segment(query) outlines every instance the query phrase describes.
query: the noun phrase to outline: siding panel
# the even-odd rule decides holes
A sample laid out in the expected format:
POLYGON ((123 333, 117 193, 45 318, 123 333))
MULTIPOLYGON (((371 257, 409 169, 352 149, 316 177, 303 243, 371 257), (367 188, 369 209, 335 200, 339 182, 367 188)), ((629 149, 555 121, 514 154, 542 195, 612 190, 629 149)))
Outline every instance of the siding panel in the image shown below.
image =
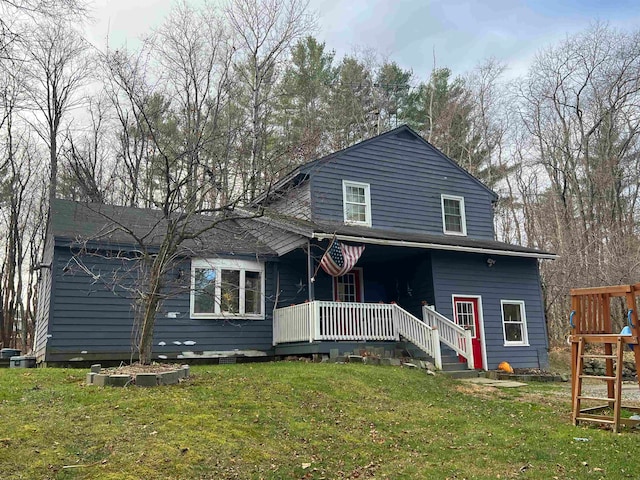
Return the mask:
MULTIPOLYGON (((99 272, 102 281, 97 281, 80 269, 63 268, 70 265, 71 254, 68 248, 56 248, 53 277, 56 302, 51 310, 50 337, 46 345, 47 355, 56 359, 80 357, 98 359, 102 355, 119 355, 124 360, 129 358, 133 333, 133 310, 129 293, 125 289, 112 286, 113 271, 120 266, 119 262, 100 257, 85 257, 84 262, 95 275, 99 272)), ((272 355, 272 316, 276 267, 274 262, 267 262, 265 266, 265 320, 249 320, 237 318, 219 319, 189 319, 189 312, 188 273, 183 278, 184 283, 175 295, 165 300, 155 323, 153 356, 161 354, 172 357, 189 352, 196 353, 235 350, 258 350, 272 355), (168 318, 168 312, 175 312, 178 318, 168 318), (183 341, 193 341, 194 345, 184 346, 183 341), (158 342, 165 342, 161 347, 158 342)), ((190 272, 189 262, 182 265, 183 272, 190 272)))
MULTIPOLYGON (((53 301, 51 293, 54 286, 52 272, 52 268, 43 268, 41 271, 41 276, 38 288, 38 302, 34 346, 34 353, 38 362, 44 359, 49 329, 49 324, 53 301)), ((51 236, 47 236, 43 254, 43 264, 53 265, 54 248, 53 246, 54 242, 51 236)))
POLYGON ((311 199, 313 220, 343 223, 342 180, 370 183, 372 219, 372 228, 433 234, 442 234, 441 193, 462 196, 465 200, 467 236, 481 239, 494 239, 492 204, 493 196, 466 173, 429 145, 419 140, 391 134, 378 138, 337 155, 327 162, 310 167, 311 185, 311 199))
POLYGON ((282 193, 278 199, 274 200, 269 203, 269 208, 281 213, 305 220, 311 220, 311 200, 309 182, 305 182, 295 187, 288 189, 282 193))
POLYGON ((548 347, 545 320, 539 281, 537 261, 533 259, 491 256, 496 262, 493 267, 488 267, 486 255, 481 255, 433 251, 432 256, 433 276, 437 311, 453 320, 452 295, 481 295, 485 340, 488 364, 486 368, 494 370, 501 361, 507 361, 516 368, 548 368, 548 347), (501 300, 519 300, 525 302, 528 338, 530 346, 505 346, 501 312, 501 300))

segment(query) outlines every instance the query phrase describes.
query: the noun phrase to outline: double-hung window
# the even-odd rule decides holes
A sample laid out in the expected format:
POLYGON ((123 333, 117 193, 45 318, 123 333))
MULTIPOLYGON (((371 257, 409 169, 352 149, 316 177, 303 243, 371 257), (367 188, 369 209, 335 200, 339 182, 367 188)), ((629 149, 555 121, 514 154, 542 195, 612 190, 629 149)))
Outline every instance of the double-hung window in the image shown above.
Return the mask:
POLYGON ((501 305, 503 325, 504 341, 505 346, 517 345, 524 346, 529 345, 528 340, 526 320, 525 305, 524 301, 514 300, 501 300, 501 305))
POLYGON ((371 213, 370 186, 366 183, 355 182, 343 180, 343 200, 344 222, 348 224, 371 226, 371 213))
POLYGON ((466 225, 464 199, 463 197, 442 194, 441 197, 442 217, 443 223, 443 231, 445 234, 466 236, 466 225))
POLYGON ((190 307, 191 318, 220 318, 232 316, 247 318, 264 318, 264 265, 259 262, 243 260, 215 259, 192 259, 190 307))

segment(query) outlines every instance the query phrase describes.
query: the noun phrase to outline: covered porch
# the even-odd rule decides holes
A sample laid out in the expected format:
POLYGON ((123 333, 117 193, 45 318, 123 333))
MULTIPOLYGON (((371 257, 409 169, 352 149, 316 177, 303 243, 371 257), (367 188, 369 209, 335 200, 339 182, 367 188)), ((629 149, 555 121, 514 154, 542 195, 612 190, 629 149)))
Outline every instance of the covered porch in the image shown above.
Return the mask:
POLYGON ((442 369, 442 343, 466 361, 468 369, 474 368, 471 334, 469 330, 464 329, 426 305, 422 307, 422 319, 413 315, 395 303, 364 303, 314 300, 274 310, 273 329, 273 347, 288 345, 293 348, 298 343, 300 352, 310 350, 304 348, 304 343, 311 344, 338 342, 342 343, 355 342, 409 342, 433 360, 437 369, 442 369))
POLYGON ((283 243, 276 268, 272 342, 277 355, 326 353, 337 348, 344 352, 363 350, 355 342, 391 343, 408 340, 435 360, 438 352, 457 364, 456 354, 466 360, 468 368, 489 369, 506 360, 515 367, 544 368, 548 365, 546 333, 537 259, 553 259, 556 255, 493 240, 410 232, 388 231, 335 223, 323 225, 298 219, 295 226, 284 226, 292 232, 290 241, 283 243), (318 266, 334 239, 351 247, 366 246, 354 267, 342 276, 332 277, 318 266), (439 342, 432 341, 437 333, 439 342))

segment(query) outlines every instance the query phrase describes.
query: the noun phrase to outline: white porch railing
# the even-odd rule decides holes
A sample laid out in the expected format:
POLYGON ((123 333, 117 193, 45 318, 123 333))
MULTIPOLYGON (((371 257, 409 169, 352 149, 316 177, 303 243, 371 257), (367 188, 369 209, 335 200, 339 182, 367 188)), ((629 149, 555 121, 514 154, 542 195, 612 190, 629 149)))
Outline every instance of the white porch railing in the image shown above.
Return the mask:
POLYGON ((438 330, 428 325, 395 304, 394 309, 396 325, 400 334, 433 358, 436 368, 442 370, 442 364, 439 335, 438 330))
POLYGON ((274 310, 273 333, 273 344, 307 341, 313 342, 315 337, 314 306, 315 302, 311 302, 278 309, 274 310))
POLYGON ((414 344, 434 359, 436 368, 442 368, 438 331, 395 304, 375 304, 314 301, 308 303, 281 308, 274 310, 273 333, 273 344, 309 341, 398 341, 401 335, 414 344))
POLYGON ((423 306, 423 317, 424 323, 437 330, 441 341, 467 360, 467 365, 469 369, 474 369, 473 352, 471 338, 471 330, 466 330, 428 306, 423 306))
POLYGON ((356 303, 328 302, 315 301, 310 303, 316 304, 319 311, 319 333, 317 340, 325 340, 342 341, 346 340, 367 341, 393 341, 398 339, 393 320, 393 305, 356 303))

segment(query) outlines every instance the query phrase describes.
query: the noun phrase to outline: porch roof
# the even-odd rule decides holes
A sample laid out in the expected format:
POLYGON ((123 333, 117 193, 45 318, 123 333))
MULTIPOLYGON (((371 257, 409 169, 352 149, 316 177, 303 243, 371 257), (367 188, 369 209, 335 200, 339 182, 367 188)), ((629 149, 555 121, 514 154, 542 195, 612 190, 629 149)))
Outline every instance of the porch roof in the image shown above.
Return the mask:
POLYGON ((536 249, 492 240, 478 239, 462 236, 451 236, 391 230, 373 229, 373 228, 325 222, 313 222, 273 212, 265 211, 264 219, 285 229, 311 239, 323 240, 335 237, 339 240, 343 241, 414 248, 455 251, 463 252, 546 259, 554 259, 559 258, 556 254, 536 249))

